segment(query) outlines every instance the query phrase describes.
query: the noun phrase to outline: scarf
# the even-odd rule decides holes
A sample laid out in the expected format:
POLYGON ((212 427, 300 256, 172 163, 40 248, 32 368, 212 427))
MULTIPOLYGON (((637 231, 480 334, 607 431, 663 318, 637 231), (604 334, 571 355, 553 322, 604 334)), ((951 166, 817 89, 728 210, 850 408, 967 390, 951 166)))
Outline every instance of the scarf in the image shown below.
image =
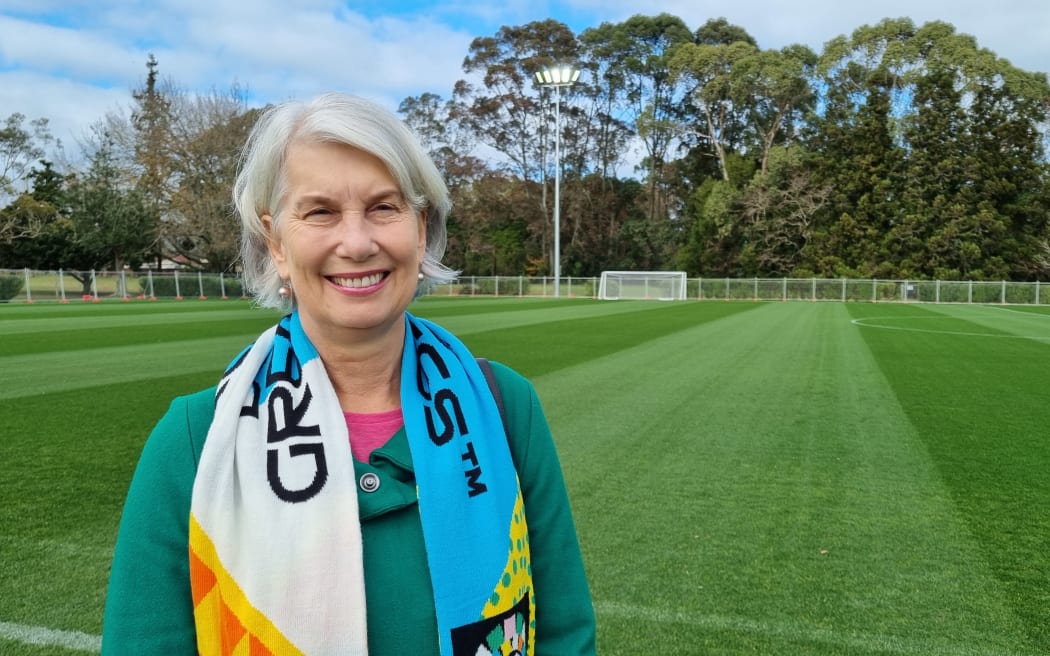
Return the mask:
MULTIPOLYGON (((215 413, 194 481, 189 531, 191 588, 199 652, 202 656, 243 654, 367 655, 367 625, 361 535, 354 470, 344 415, 320 357, 303 330, 297 312, 267 330, 232 362, 217 388, 215 413)), ((527 531, 520 488, 499 413, 481 369, 465 346, 445 329, 407 313, 400 390, 405 426, 416 476, 418 503, 437 616, 438 642, 442 656, 532 654, 535 609, 527 531)))

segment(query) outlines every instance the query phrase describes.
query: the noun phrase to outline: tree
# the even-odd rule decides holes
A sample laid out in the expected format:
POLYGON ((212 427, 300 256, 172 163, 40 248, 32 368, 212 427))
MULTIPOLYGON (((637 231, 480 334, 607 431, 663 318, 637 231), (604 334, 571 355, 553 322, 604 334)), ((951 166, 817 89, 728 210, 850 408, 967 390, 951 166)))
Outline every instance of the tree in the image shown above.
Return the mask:
POLYGON ((52 268, 65 267, 84 287, 84 292, 88 293, 91 279, 87 271, 110 267, 120 271, 125 265, 136 269, 153 249, 156 239, 152 211, 146 199, 116 164, 113 141, 97 125, 93 142, 87 144, 89 169, 83 176, 72 179, 67 188, 67 197, 70 227, 67 238, 55 252, 49 255, 55 259, 47 264, 52 268))
POLYGON ((135 103, 131 112, 130 123, 134 140, 133 149, 134 157, 139 169, 137 186, 156 207, 164 207, 170 190, 170 169, 172 161, 171 151, 177 143, 172 132, 172 101, 171 94, 162 90, 158 74, 159 63, 151 52, 147 61, 147 77, 143 87, 131 93, 135 103))
POLYGON ((530 233, 539 235, 545 261, 549 261, 552 227, 546 196, 546 156, 550 133, 540 98, 541 89, 536 84, 534 74, 545 66, 555 63, 574 62, 577 58, 578 44, 571 30, 562 23, 550 19, 515 27, 502 27, 494 37, 474 39, 463 65, 464 73, 483 78, 481 86, 462 80, 455 85, 453 118, 479 142, 501 154, 506 160, 505 170, 516 175, 521 182, 530 233), (537 187, 528 183, 538 179, 542 184, 537 187))
POLYGON ((72 225, 68 218, 68 209, 65 190, 66 177, 57 172, 50 161, 41 160, 38 167, 33 168, 26 177, 31 183, 31 190, 18 196, 14 201, 0 211, 0 249, 0 268, 24 267, 29 268, 48 268, 62 250, 64 244, 71 239, 72 225))
POLYGON ((680 18, 665 13, 654 17, 637 15, 620 24, 607 23, 581 33, 581 41, 586 45, 589 56, 604 63, 603 79, 612 83, 608 91, 616 99, 610 103, 627 107, 647 156, 643 165, 647 173, 649 197, 647 215, 650 221, 656 221, 659 208, 667 207, 660 191, 664 184, 664 167, 677 134, 673 127, 681 123, 680 109, 683 92, 668 68, 668 59, 676 46, 692 42, 692 33, 680 18))
POLYGON ((170 256, 180 256, 197 267, 218 272, 231 270, 238 259, 240 244, 240 221, 232 205, 231 191, 236 175, 240 151, 260 111, 248 108, 242 91, 235 86, 224 92, 215 90, 207 94, 169 93, 171 111, 169 129, 171 136, 166 167, 169 172, 172 190, 160 224, 160 234, 164 251, 170 256))
POLYGON ((30 121, 28 126, 25 125, 26 116, 17 112, 10 115, 0 127, 0 197, 16 193, 20 184, 25 180, 34 163, 44 157, 46 146, 55 141, 50 132, 48 119, 40 118, 30 121))
MULTIPOLYGON (((30 121, 27 127, 25 115, 16 112, 10 115, 0 126, 0 201, 24 194, 24 185, 35 162, 39 161, 45 156, 45 148, 48 144, 57 143, 50 134, 47 118, 41 118, 30 121)), ((8 243, 15 239, 30 238, 37 234, 40 224, 36 212, 27 209, 28 199, 23 199, 19 206, 10 212, 0 212, 0 244, 8 243)))
POLYGON ((805 165, 801 148, 797 147, 777 147, 769 155, 769 162, 766 171, 759 171, 742 191, 738 200, 745 243, 747 273, 752 275, 773 276, 797 275, 807 267, 806 259, 814 233, 813 228, 814 220, 825 205, 831 193, 831 186, 814 181, 811 173, 805 165))

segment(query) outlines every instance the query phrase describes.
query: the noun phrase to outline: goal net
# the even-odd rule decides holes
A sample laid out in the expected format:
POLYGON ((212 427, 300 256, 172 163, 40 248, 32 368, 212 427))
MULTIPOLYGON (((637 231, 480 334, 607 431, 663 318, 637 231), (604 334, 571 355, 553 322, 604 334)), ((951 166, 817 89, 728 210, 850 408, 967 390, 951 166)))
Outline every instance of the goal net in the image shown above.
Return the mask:
POLYGON ((682 271, 602 271, 598 294, 599 298, 605 300, 630 299, 686 300, 686 273, 682 271))

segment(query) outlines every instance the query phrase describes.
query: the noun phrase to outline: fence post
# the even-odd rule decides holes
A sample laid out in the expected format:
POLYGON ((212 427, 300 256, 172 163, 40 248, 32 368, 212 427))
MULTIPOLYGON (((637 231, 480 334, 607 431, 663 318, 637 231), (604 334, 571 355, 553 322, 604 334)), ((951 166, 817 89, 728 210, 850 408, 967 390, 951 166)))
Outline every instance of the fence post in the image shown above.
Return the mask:
POLYGON ((30 278, 30 271, 27 266, 24 270, 24 275, 26 294, 26 304, 33 304, 31 289, 30 278))
POLYGON ((942 282, 938 278, 935 282, 935 303, 940 304, 940 283, 942 282))
POLYGON ((66 297, 64 286, 64 270, 59 268, 58 275, 58 279, 60 298, 60 303, 68 303, 68 299, 66 297))
POLYGON ((872 303, 877 303, 877 279, 872 278, 872 303))
POLYGON ((811 301, 816 301, 816 281, 815 277, 811 279, 811 301))
POLYGON ((96 273, 93 268, 91 271, 91 287, 92 291, 93 301, 98 302, 99 300, 96 273))
POLYGON ((787 302, 787 280, 786 276, 782 278, 782 301, 787 302))
POLYGON ((175 289, 176 295, 176 300, 183 300, 180 287, 178 273, 178 269, 173 269, 175 289))
POLYGON ((126 274, 125 270, 121 267, 120 274, 120 284, 122 295, 122 301, 129 301, 129 295, 128 297, 126 278, 126 274))
POLYGON ((1001 284, 1001 304, 1006 304, 1006 281, 1002 279, 1001 284))
POLYGON ((968 304, 972 304, 973 281, 969 279, 967 289, 968 293, 967 300, 968 304))
POLYGON ((841 283, 842 283, 841 292, 841 298, 842 302, 846 302, 846 279, 847 278, 843 277, 841 283))
POLYGON ((228 297, 226 293, 224 281, 224 273, 220 271, 219 277, 220 287, 221 299, 226 300, 228 297))

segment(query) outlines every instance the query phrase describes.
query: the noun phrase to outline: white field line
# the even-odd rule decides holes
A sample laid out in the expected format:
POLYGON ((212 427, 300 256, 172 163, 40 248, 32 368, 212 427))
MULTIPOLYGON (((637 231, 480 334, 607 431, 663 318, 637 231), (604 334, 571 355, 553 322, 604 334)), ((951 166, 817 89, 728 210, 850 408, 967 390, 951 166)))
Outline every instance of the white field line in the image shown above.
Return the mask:
POLYGON ((699 614, 685 611, 660 609, 616 602, 595 602, 594 607, 597 615, 625 620, 639 620, 660 624, 681 624, 705 630, 713 630, 788 639, 799 639, 854 650, 858 653, 898 654, 906 656, 1034 656, 1034 652, 1019 652, 996 649, 985 649, 973 644, 954 643, 947 640, 909 639, 905 637, 854 632, 844 632, 807 626, 801 623, 769 623, 741 617, 699 614))
POLYGON ((936 319, 944 319, 944 317, 887 316, 852 318, 851 323, 860 327, 913 332, 952 335, 991 338, 1020 339, 1039 341, 1050 341, 1050 337, 1046 336, 1005 334, 997 333, 983 333, 919 328, 905 325, 892 325, 873 323, 881 320, 886 321, 910 321, 936 319))
POLYGON ((990 309, 1022 315, 1028 318, 1043 319, 1045 320, 1050 319, 1050 314, 1048 314, 1037 312, 1030 312, 1013 308, 998 306, 987 306, 990 309))
POLYGON ((0 621, 0 638, 11 640, 30 645, 37 645, 56 646, 71 650, 94 653, 99 653, 101 648, 101 636, 75 631, 67 631, 0 621))

